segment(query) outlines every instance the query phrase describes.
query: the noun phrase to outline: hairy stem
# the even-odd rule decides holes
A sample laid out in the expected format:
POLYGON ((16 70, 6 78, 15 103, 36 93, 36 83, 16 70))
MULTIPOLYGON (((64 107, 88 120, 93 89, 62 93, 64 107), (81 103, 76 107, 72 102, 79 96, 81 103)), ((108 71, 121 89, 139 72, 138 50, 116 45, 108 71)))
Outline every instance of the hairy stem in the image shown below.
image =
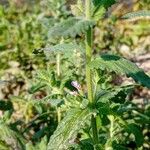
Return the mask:
POLYGON ((90 63, 92 55, 92 28, 89 28, 86 34, 86 78, 87 84, 88 98, 91 104, 93 104, 93 98, 92 83, 91 70, 88 65, 90 63))
POLYGON ((113 115, 109 115, 108 117, 110 121, 110 130, 109 128, 110 134, 110 138, 113 138, 114 130, 114 116, 113 115))
MULTIPOLYGON (((91 70, 88 65, 91 61, 92 55, 93 39, 93 29, 91 27, 87 30, 86 35, 85 43, 86 45, 86 75, 87 89, 89 102, 90 102, 93 107, 95 103, 93 97, 92 79, 91 70)), ((94 144, 98 144, 98 135, 97 131, 96 118, 93 116, 92 115, 91 122, 92 130, 93 134, 93 138, 94 144)), ((85 1, 86 15, 86 19, 89 20, 91 19, 91 5, 92 1, 91 0, 87 0, 85 1)))
POLYGON ((60 74, 60 54, 58 52, 56 60, 57 59, 56 61, 58 62, 56 62, 57 64, 57 74, 59 78, 60 74))
MULTIPOLYGON (((59 78, 61 73, 60 70, 60 53, 58 53, 56 57, 56 63, 57 71, 57 75, 59 78)), ((58 124, 61 120, 61 112, 59 106, 57 109, 57 118, 58 124)))
POLYGON ((57 109, 57 120, 59 124, 61 120, 61 111, 59 106, 57 109))

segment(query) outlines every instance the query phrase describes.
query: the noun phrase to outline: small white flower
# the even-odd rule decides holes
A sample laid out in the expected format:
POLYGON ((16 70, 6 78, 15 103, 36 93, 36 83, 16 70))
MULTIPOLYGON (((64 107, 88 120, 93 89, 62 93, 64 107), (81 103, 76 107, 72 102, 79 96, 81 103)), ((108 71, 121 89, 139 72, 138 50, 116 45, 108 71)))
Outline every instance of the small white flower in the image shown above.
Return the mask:
POLYGON ((81 90, 81 85, 76 81, 72 81, 71 84, 73 86, 78 90, 81 90))

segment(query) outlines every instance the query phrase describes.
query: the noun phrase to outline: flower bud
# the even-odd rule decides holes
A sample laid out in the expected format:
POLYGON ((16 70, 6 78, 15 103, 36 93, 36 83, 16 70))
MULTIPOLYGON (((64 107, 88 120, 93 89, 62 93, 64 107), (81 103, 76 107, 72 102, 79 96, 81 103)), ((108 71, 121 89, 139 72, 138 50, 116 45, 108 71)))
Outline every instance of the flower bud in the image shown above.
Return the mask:
POLYGON ((81 90, 81 85, 76 81, 72 81, 71 84, 73 86, 78 90, 81 90))

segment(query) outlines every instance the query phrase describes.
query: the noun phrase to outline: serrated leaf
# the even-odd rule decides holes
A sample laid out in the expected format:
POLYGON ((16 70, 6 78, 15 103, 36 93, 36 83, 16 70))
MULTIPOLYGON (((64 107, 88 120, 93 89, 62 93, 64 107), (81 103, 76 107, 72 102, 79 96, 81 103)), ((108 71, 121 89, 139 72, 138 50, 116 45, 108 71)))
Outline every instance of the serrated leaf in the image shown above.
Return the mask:
MULTIPOLYGON (((134 104, 128 101, 127 102, 119 106, 119 108, 117 110, 117 114, 120 115, 121 115, 125 112, 129 112, 133 111, 137 109, 137 107, 133 105, 134 104)), ((135 117, 134 119, 136 119, 135 117)))
POLYGON ((110 101, 108 100, 110 100, 117 97, 117 95, 121 92, 125 93, 126 94, 130 92, 134 87, 133 85, 129 85, 127 86, 117 87, 112 89, 104 90, 99 93, 96 97, 97 104, 99 102, 105 103, 110 101))
POLYGON ((52 53, 52 52, 55 53, 71 54, 72 56, 73 53, 78 51, 79 52, 83 51, 83 48, 75 43, 65 43, 61 44, 58 44, 53 46, 47 47, 43 49, 46 55, 48 55, 52 53))
POLYGON ((139 10, 141 11, 131 12, 126 14, 121 17, 121 19, 134 19, 137 20, 135 19, 145 18, 145 19, 149 18, 150 20, 150 11, 143 10, 139 10))
POLYGON ((71 144, 70 142, 76 138, 76 136, 80 129, 82 129, 87 121, 89 121, 90 117, 91 117, 92 113, 89 109, 83 109, 85 110, 79 109, 71 109, 67 114, 65 118, 61 121, 53 135, 51 137, 48 146, 48 150, 66 150, 69 146, 71 144))
POLYGON ((49 69, 47 70, 41 70, 37 72, 37 78, 41 83, 41 84, 45 85, 43 84, 50 86, 48 87, 55 86, 56 86, 57 82, 56 84, 55 73, 53 72, 49 69))
POLYGON ((105 13, 106 13, 106 9, 103 7, 99 7, 98 10, 93 13, 93 17, 95 21, 99 21, 98 20, 103 18, 105 13))
POLYGON ((115 1, 117 0, 93 0, 93 3, 95 7, 94 8, 93 15, 92 15, 95 20, 101 19, 105 13, 108 9, 110 7, 117 2, 115 1))
POLYGON ((52 107, 57 107, 63 104, 64 103, 63 99, 47 99, 46 102, 50 103, 52 107))
POLYGON ((78 17, 79 16, 84 16, 84 10, 83 1, 82 0, 78 0, 77 3, 78 4, 72 5, 71 6, 71 11, 73 15, 78 17))
POLYGON ((136 82, 137 82, 142 85, 147 87, 150 88, 150 77, 144 73, 144 71, 142 69, 138 68, 138 66, 126 59, 118 56, 106 54, 104 55, 102 55, 98 58, 94 60, 89 64, 91 68, 101 69, 104 70, 106 69, 110 71, 113 71, 119 74, 124 74, 128 76, 126 77, 132 77, 135 81, 136 82))
POLYGON ((64 21, 59 23, 50 29, 48 33, 48 37, 51 38, 71 37, 76 37, 74 36, 79 35, 86 32, 86 29, 87 31, 89 27, 93 27, 94 23, 93 21, 87 20, 76 18, 70 18, 64 21))

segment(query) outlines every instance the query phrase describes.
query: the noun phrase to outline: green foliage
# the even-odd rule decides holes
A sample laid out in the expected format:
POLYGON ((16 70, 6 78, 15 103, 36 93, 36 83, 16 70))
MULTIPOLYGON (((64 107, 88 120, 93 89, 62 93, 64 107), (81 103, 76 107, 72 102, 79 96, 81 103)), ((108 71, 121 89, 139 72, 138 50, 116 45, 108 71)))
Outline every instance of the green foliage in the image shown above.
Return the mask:
POLYGON ((71 10, 73 15, 78 17, 81 16, 83 17, 85 15, 84 11, 85 11, 84 7, 83 2, 82 0, 77 0, 77 4, 73 5, 71 5, 71 10))
MULTIPOLYGON (((127 30, 123 27, 124 24, 116 22, 117 16, 109 20, 104 19, 106 14, 108 16, 114 8, 108 9, 117 2, 114 0, 79 0, 75 1, 67 0, 43 0, 36 3, 29 1, 29 4, 21 0, 9 2, 6 7, 0 7, 0 50, 1 66, 0 75, 4 74, 0 80, 0 111, 1 118, 0 131, 0 149, 7 150, 17 149, 24 150, 66 150, 64 149, 79 150, 120 149, 141 149, 150 148, 147 144, 149 142, 150 106, 144 107, 146 99, 148 99, 146 94, 141 96, 141 86, 137 86, 137 84, 122 86, 116 74, 126 75, 142 85, 150 88, 150 78, 144 72, 131 62, 119 56, 105 54, 96 59, 96 56, 100 48, 104 53, 106 49, 116 51, 124 44, 136 49, 132 44, 137 42, 140 36, 143 40, 143 35, 147 35, 149 25, 147 22, 143 24, 129 25, 127 30), (137 97, 133 96, 136 92, 144 99, 144 103, 140 104, 142 107, 137 106, 134 101, 137 97), (117 34, 116 29, 122 32, 117 34), (132 31, 128 33, 129 30, 134 30, 134 34, 132 31), (29 79, 31 83, 29 86, 29 79), (90 18, 89 20, 84 18, 90 18)), ((130 19, 149 16, 148 11, 141 11, 127 14, 122 17, 122 19, 130 19)), ((134 8, 137 9, 142 3, 134 8)))
POLYGON ((132 20, 136 19, 145 18, 146 19, 150 18, 150 11, 146 11, 145 10, 141 11, 137 11, 129 13, 126 14, 121 17, 123 19, 134 19, 132 20))
POLYGON ((96 21, 102 18, 103 16, 104 18, 104 15, 108 9, 110 7, 117 2, 115 1, 117 0, 106 0, 108 1, 104 0, 93 0, 94 8, 93 15, 92 16, 96 21))
POLYGON ((50 12, 51 12, 53 17, 55 18, 64 17, 68 17, 66 16, 70 15, 70 11, 68 11, 67 7, 66 3, 67 5, 67 1, 65 0, 54 0, 56 1, 52 0, 47 0, 45 1, 44 1, 46 5, 48 10, 50 10, 50 12))
POLYGON ((69 37, 74 37, 78 35, 82 35, 81 34, 86 32, 86 31, 89 27, 93 27, 94 26, 94 22, 89 20, 87 20, 76 18, 70 18, 66 20, 57 24, 49 30, 48 37, 50 38, 54 38, 69 37))
POLYGON ((120 74, 124 74, 128 76, 126 77, 131 77, 137 82, 149 88, 150 88, 150 78, 149 76, 145 74, 143 70, 138 68, 134 63, 130 62, 130 61, 120 57, 119 56, 111 55, 105 54, 107 55, 102 55, 98 58, 91 62, 90 66, 92 67, 90 68, 95 68, 99 69, 99 68, 103 70, 106 69, 110 70, 108 71, 113 71, 120 74))
POLYGON ((50 93, 54 95, 55 94, 60 94, 61 96, 62 92, 63 87, 64 89, 65 84, 67 81, 69 77, 69 75, 65 78, 64 79, 61 83, 60 79, 57 76, 54 71, 52 71, 49 69, 45 70, 42 70, 37 72, 37 76, 36 78, 38 82, 34 85, 31 88, 32 91, 33 87, 36 89, 37 88, 41 89, 42 88, 46 86, 51 90, 50 93))
POLYGON ((3 146, 6 148, 7 147, 9 149, 13 148, 14 149, 19 149, 23 150, 26 148, 24 148, 26 140, 25 142, 25 139, 20 135, 21 134, 14 131, 12 129, 11 130, 9 126, 1 122, 0 129, 0 142, 1 140, 0 145, 0 147, 4 147, 3 146))
POLYGON ((47 138, 45 137, 43 138, 42 138, 41 142, 40 142, 35 145, 34 145, 31 143, 27 143, 26 146, 26 150, 36 150, 34 149, 39 150, 47 150, 47 138))
POLYGON ((115 0, 106 0, 108 1, 102 0, 93 0, 93 4, 96 6, 102 5, 106 8, 107 8, 114 4, 115 2, 115 0))
POLYGON ((42 88, 45 87, 45 84, 43 84, 40 82, 38 82, 38 83, 34 85, 28 90, 30 94, 32 94, 38 91, 42 88))
POLYGON ((11 150, 11 147, 6 144, 5 142, 1 141, 0 142, 0 149, 5 150, 11 150))
POLYGON ((56 54, 59 53, 64 54, 64 56, 69 58, 70 57, 74 54, 76 53, 80 53, 82 52, 83 54, 83 48, 80 46, 76 44, 78 43, 61 43, 63 44, 59 44, 52 46, 51 46, 44 48, 45 55, 48 57, 48 56, 52 55, 52 53, 56 54))
POLYGON ((81 130, 84 126, 86 122, 88 122, 92 114, 92 112, 87 108, 83 110, 74 108, 76 109, 71 109, 67 114, 66 116, 61 122, 58 126, 56 130, 52 136, 51 137, 48 146, 48 150, 52 150, 56 149, 61 150, 66 149, 71 145, 71 141, 75 140, 76 136, 80 129, 81 130))
POLYGON ((19 62, 21 66, 24 66, 27 62, 26 62, 20 58, 25 57, 28 62, 30 58, 35 58, 32 54, 32 50, 33 48, 41 46, 44 42, 45 35, 42 36, 38 34, 40 33, 44 33, 44 29, 42 28, 38 19, 39 11, 37 14, 36 11, 37 7, 36 6, 32 8, 32 12, 36 12, 32 15, 29 15, 30 9, 29 7, 28 9, 24 7, 23 9, 15 8, 15 6, 7 6, 9 7, 2 6, 3 14, 1 14, 0 25, 0 30, 1 32, 0 37, 1 41, 0 46, 1 44, 1 52, 2 52, 0 56, 2 61, 2 68, 8 68, 8 66, 6 66, 5 62, 14 61, 12 60, 19 62), (8 53, 9 55, 11 52, 11 56, 7 57, 8 53))
MULTIPOLYGON (((131 89, 132 91, 134 87, 133 85, 127 85, 129 86, 124 86, 120 87, 122 86, 118 87, 113 87, 115 88, 100 91, 96 97, 96 99, 97 103, 102 102, 100 103, 105 103, 110 101, 114 98, 118 99, 117 98, 118 96, 116 95, 120 95, 118 94, 122 92, 127 95, 129 92, 130 94, 131 89)), ((123 103, 121 101, 118 102, 123 103)), ((122 100, 121 98, 120 100, 122 100)))
POLYGON ((132 133, 134 134, 136 143, 138 147, 142 146, 144 139, 142 131, 140 131, 140 129, 135 125, 137 124, 128 124, 126 127, 127 132, 132 133), (140 137, 140 138, 139 139, 139 137, 140 137))

